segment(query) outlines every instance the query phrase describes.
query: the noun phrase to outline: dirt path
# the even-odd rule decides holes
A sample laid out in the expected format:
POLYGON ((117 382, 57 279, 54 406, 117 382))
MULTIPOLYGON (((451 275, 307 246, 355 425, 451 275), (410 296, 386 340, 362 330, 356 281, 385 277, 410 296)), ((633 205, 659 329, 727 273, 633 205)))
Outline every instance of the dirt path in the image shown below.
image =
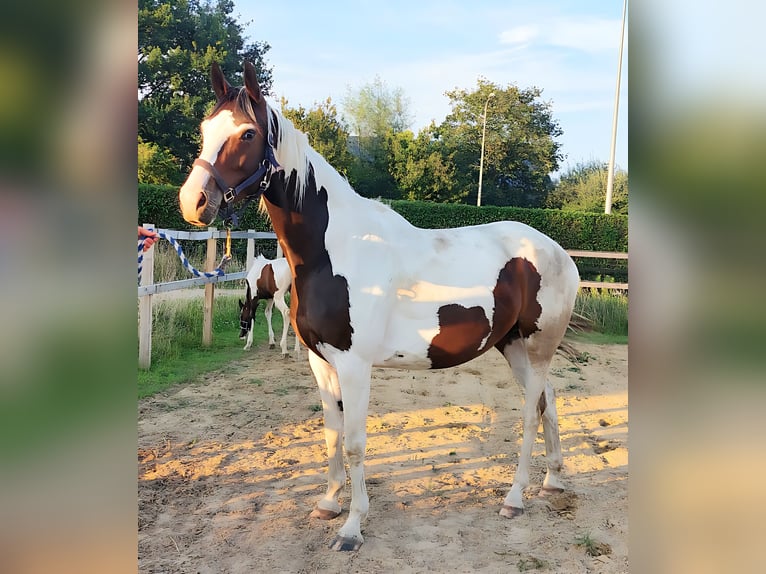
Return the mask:
MULTIPOLYGON (((305 357, 282 360, 277 350, 253 349, 224 371, 140 402, 138 427, 139 567, 141 573, 316 573, 514 572, 523 571, 627 573, 628 569, 627 346, 577 345, 591 356, 587 363, 577 367, 558 355, 554 361, 552 381, 557 389, 566 480, 571 490, 550 500, 535 497, 545 472, 542 435, 535 445, 526 515, 510 521, 497 514, 513 478, 520 442, 521 395, 502 356, 493 351, 461 367, 434 372, 374 369, 368 428, 367 483, 371 509, 362 530, 366 540, 358 554, 336 553, 326 548, 347 514, 327 523, 307 517, 325 488, 326 456, 318 394, 305 357), (588 535, 593 542, 594 557, 575 541, 588 535)), ((341 501, 347 512, 348 486, 341 501)))

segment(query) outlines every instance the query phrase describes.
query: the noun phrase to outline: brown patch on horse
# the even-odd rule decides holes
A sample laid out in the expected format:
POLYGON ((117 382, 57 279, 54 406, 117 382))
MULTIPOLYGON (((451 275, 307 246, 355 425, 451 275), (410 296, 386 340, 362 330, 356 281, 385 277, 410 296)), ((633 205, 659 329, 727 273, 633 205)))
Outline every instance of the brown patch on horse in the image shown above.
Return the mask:
POLYGON ((262 269, 260 275, 256 281, 256 299, 272 299, 277 290, 277 288, 274 276, 273 268, 271 264, 266 264, 262 269))
POLYGON ((325 244, 325 234, 329 220, 327 204, 327 190, 323 187, 317 190, 313 170, 310 166, 304 196, 299 204, 296 190, 297 174, 293 169, 288 177, 284 172, 276 173, 263 197, 273 228, 279 237, 291 237, 291 245, 281 243, 286 258, 294 274, 290 308, 293 325, 304 345, 322 357, 317 345, 328 344, 340 350, 349 350, 353 331, 350 320, 348 283, 344 277, 333 273, 331 260, 325 244))
POLYGON ((438 313, 440 329, 438 334, 432 340, 428 350, 428 357, 431 361, 432 368, 444 368, 461 364, 475 357, 482 342, 490 332, 490 325, 483 309, 478 306, 467 308, 458 304, 451 304, 440 307, 438 313))
POLYGON ((523 337, 528 337, 539 330, 537 323, 543 310, 537 299, 541 283, 541 277, 533 263, 523 257, 515 257, 508 261, 501 270, 493 293, 495 301, 495 307, 493 317, 493 329, 498 331, 500 324, 512 321, 501 338, 494 344, 502 353, 504 348, 514 340, 523 337))
POLYGON ((427 355, 431 361, 431 368, 446 368, 467 362, 494 346, 502 351, 512 340, 529 335, 539 330, 537 325, 542 309, 536 298, 539 291, 541 278, 533 264, 524 258, 517 257, 508 261, 499 272, 496 284, 493 290, 494 308, 491 327, 483 309, 477 306, 468 308, 458 304, 451 304, 440 307, 438 312, 440 332, 432 339, 427 355))

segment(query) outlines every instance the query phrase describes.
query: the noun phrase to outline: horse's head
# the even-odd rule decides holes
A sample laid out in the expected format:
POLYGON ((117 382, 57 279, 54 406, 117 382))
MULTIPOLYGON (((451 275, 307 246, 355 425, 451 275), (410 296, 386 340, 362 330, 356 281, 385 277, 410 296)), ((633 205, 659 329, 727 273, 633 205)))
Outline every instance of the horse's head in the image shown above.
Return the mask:
POLYGON ((254 317, 254 307, 249 283, 247 283, 246 298, 244 303, 240 300, 238 301, 240 310, 240 339, 245 339, 251 328, 252 321, 254 317))
POLYGON ((269 129, 268 123, 269 107, 261 93, 254 66, 246 61, 244 71, 245 87, 233 88, 225 78, 219 66, 214 62, 211 71, 211 79, 217 102, 212 112, 201 122, 202 150, 185 182, 179 192, 179 202, 184 219, 193 225, 202 226, 211 224, 223 204, 228 209, 248 196, 256 198, 261 194, 276 164, 271 147, 267 145, 269 129))

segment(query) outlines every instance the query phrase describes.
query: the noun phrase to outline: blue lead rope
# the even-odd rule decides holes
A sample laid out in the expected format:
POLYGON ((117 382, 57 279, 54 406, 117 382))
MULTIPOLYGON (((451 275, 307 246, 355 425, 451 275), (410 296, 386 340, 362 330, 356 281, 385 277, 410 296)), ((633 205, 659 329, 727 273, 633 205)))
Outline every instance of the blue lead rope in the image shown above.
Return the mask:
MULTIPOLYGON (((185 268, 192 274, 197 277, 205 277, 207 278, 225 275, 223 268, 227 262, 231 259, 230 255, 224 255, 218 267, 213 272, 202 272, 193 267, 183 252, 181 247, 176 239, 158 230, 154 230, 160 238, 166 239, 172 245, 185 268)), ((142 270, 143 256, 143 249, 145 238, 138 239, 138 283, 140 284, 142 270)))

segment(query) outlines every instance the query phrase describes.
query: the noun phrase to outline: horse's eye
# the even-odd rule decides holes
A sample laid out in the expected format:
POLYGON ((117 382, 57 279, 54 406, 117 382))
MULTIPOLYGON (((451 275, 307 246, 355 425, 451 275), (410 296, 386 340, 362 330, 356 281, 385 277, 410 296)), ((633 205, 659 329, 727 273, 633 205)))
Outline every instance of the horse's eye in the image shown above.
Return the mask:
POLYGON ((250 129, 248 130, 242 134, 241 139, 244 140, 252 140, 255 136, 255 130, 250 129))

